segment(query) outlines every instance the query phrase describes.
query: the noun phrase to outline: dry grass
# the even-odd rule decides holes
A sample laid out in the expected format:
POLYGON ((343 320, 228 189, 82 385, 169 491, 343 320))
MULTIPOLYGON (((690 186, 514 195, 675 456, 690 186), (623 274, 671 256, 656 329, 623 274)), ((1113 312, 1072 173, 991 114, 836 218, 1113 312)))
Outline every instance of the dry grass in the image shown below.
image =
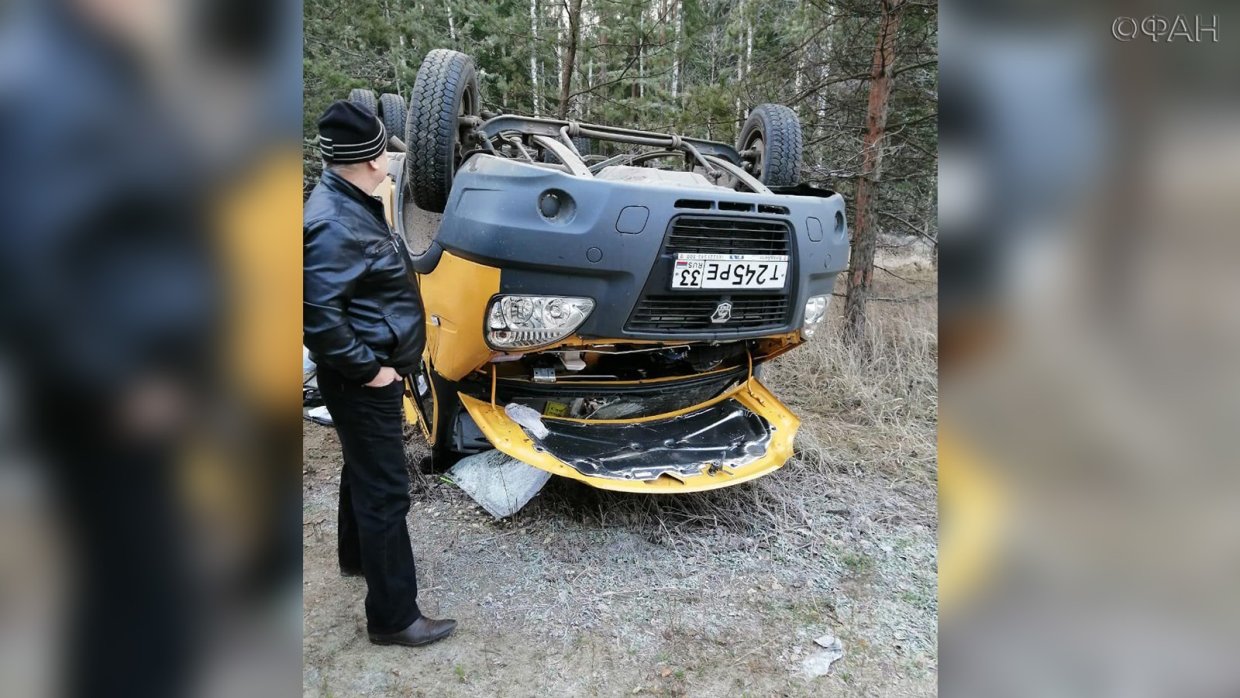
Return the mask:
MULTIPOLYGON (((923 298, 926 286, 893 280, 877 287, 882 297, 918 297, 914 302, 872 302, 864 341, 854 344, 842 341, 841 321, 842 299, 837 299, 830 327, 806 344, 773 362, 764 377, 775 391, 803 420, 797 443, 797 463, 790 487, 801 484, 809 487, 816 476, 833 473, 849 474, 859 470, 895 481, 910 481, 928 485, 927 495, 933 497, 937 423, 937 314, 934 300, 923 298)), ((933 524, 933 505, 926 512, 933 524)))

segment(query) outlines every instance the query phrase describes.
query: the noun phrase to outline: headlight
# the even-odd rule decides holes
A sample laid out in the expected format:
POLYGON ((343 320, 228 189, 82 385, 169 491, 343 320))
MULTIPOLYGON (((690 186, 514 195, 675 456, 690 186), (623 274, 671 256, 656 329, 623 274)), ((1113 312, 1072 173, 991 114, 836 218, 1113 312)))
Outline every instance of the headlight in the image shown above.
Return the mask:
POLYGON ((527 349, 548 345, 568 336, 586 320, 594 308, 594 300, 587 298, 508 295, 495 298, 487 310, 487 341, 492 347, 500 349, 527 349))
POLYGON ((803 336, 807 339, 811 338, 814 334, 818 326, 825 320, 831 297, 830 295, 822 295, 809 298, 805 305, 804 320, 802 331, 803 336))

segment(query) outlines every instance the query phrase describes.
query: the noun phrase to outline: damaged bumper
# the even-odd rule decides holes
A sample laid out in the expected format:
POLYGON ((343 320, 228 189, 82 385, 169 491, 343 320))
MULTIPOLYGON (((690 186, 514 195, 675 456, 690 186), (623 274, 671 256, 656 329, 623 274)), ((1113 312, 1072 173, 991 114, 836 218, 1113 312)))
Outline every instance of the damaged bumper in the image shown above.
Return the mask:
POLYGON ((642 418, 617 420, 586 420, 550 417, 541 418, 548 432, 542 437, 534 436, 507 415, 503 407, 460 393, 460 400, 490 443, 510 456, 555 475, 577 479, 597 488, 629 492, 676 493, 715 489, 757 478, 780 467, 793 455, 793 440, 800 421, 756 379, 751 379, 707 402, 671 413, 642 418))

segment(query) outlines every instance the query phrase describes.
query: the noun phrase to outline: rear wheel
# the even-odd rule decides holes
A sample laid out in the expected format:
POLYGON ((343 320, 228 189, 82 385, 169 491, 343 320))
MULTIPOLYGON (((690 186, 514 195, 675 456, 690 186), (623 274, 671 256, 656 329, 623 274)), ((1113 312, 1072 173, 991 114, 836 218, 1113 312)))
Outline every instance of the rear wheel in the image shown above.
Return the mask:
POLYGON ((369 89, 360 88, 356 88, 351 90, 348 98, 350 102, 367 110, 374 115, 378 116, 378 102, 374 91, 369 89))
POLYGON ((405 136, 405 126, 407 114, 407 107, 404 98, 397 94, 385 93, 379 98, 379 114, 389 137, 394 136, 403 140, 405 136))
POLYGON ((468 55, 447 49, 436 49, 429 52, 419 69, 410 100, 404 134, 407 149, 406 172, 414 201, 418 207, 434 212, 443 212, 455 172, 461 163, 464 151, 464 136, 470 127, 461 117, 478 115, 480 108, 479 88, 474 63, 468 55))
POLYGON ((737 148, 745 162, 745 169, 767 186, 794 186, 799 182, 803 143, 803 138, 799 120, 794 111, 786 106, 773 104, 762 104, 752 110, 742 129, 737 142, 737 148))

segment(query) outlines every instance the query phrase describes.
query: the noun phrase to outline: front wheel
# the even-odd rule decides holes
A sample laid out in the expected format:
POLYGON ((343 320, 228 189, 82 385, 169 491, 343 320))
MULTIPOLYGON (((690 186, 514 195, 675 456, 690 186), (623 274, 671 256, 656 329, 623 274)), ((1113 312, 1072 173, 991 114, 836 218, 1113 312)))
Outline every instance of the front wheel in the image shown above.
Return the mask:
POLYGON ((803 138, 801 127, 796 113, 786 106, 774 104, 762 104, 752 110, 742 129, 736 146, 745 162, 745 169, 767 186, 795 186, 799 181, 802 158, 803 138))
POLYGON ((435 49, 428 53, 419 69, 408 107, 408 114, 404 133, 407 150, 406 172, 415 204, 426 211, 442 212, 446 205, 455 171, 463 159, 465 135, 470 127, 460 117, 477 116, 480 110, 479 86, 473 60, 466 54, 446 49, 435 49))

